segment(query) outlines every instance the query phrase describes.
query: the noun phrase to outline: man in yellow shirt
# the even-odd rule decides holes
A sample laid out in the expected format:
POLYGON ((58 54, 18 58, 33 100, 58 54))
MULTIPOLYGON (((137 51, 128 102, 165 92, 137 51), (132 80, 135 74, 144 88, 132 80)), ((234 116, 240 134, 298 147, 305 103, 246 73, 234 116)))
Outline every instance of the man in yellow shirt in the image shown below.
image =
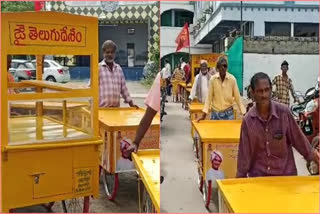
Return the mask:
POLYGON ((242 115, 246 114, 245 113, 245 108, 241 102, 240 95, 235 77, 226 71, 228 67, 226 56, 223 56, 218 59, 216 68, 218 72, 213 76, 211 78, 209 82, 209 89, 208 93, 203 110, 204 114, 196 121, 199 121, 205 119, 207 114, 212 111, 211 118, 213 120, 234 120, 233 105, 234 101, 236 102, 239 108, 242 115))

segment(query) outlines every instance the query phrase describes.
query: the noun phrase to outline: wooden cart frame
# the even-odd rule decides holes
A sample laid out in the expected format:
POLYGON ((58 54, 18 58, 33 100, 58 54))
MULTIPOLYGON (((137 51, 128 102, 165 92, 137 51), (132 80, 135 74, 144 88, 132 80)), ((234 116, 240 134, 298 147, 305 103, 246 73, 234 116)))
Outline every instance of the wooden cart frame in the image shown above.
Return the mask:
POLYGON ((223 156, 223 160, 220 169, 224 172, 225 178, 234 178, 236 174, 237 158, 238 146, 240 135, 241 120, 232 120, 228 121, 218 120, 205 120, 199 122, 193 121, 192 124, 198 134, 197 150, 198 164, 198 181, 199 189, 203 194, 205 205, 205 207, 209 209, 209 207, 212 197, 212 187, 213 183, 209 181, 206 182, 207 171, 211 168, 210 165, 210 153, 215 150, 220 151, 223 156))
MULTIPOLYGON (((124 137, 134 140, 136 131, 145 112, 145 109, 139 108, 139 109, 127 107, 120 108, 99 108, 99 130, 104 142, 103 146, 100 151, 100 168, 102 180, 103 181, 108 200, 115 200, 119 185, 119 174, 136 170, 134 169, 123 171, 118 171, 116 162, 117 154, 119 151, 119 146, 115 137, 119 132, 124 137)), ((160 149, 160 118, 158 113, 153 120, 151 125, 141 142, 139 147, 139 151, 142 151, 146 149, 160 149)))
POLYGON ((53 12, 20 12, 18 13, 1 13, 1 28, 2 34, 1 43, 2 47, 1 54, 1 125, 1 165, 2 175, 1 184, 2 188, 1 197, 1 212, 8 212, 15 208, 48 203, 48 209, 52 206, 54 201, 63 201, 63 209, 68 212, 89 212, 89 200, 91 196, 97 197, 99 193, 99 156, 98 147, 102 142, 98 132, 98 65, 97 61, 98 55, 97 41, 98 37, 98 18, 53 12), (74 89, 60 84, 42 81, 43 61, 44 55, 83 55, 90 56, 91 88, 74 89), (36 141, 11 146, 8 128, 12 121, 8 107, 12 101, 25 102, 32 101, 36 102, 36 141), (90 133, 80 128, 80 132, 87 133, 87 137, 75 139, 67 138, 66 128, 71 128, 67 122, 67 105, 68 99, 76 99, 78 98, 90 98, 91 114, 90 127, 92 127, 90 133), (36 80, 13 83, 7 83, 7 55, 35 55, 37 59, 37 65, 36 80), (52 121, 63 126, 63 138, 44 140, 41 126, 45 125, 43 112, 44 108, 43 101, 59 100, 63 103, 62 108, 62 121, 52 121), (67 202, 74 202, 74 198, 84 198, 81 210, 67 210, 69 207, 67 202), (24 88, 26 87, 35 88, 35 93, 27 93, 7 94, 9 88, 24 88), (48 93, 42 89, 50 89, 52 93, 48 93))
POLYGON ((139 205, 139 212, 150 213, 160 213, 160 150, 143 150, 145 151, 140 151, 136 154, 133 154, 133 158, 137 171, 139 175, 138 183, 139 205))

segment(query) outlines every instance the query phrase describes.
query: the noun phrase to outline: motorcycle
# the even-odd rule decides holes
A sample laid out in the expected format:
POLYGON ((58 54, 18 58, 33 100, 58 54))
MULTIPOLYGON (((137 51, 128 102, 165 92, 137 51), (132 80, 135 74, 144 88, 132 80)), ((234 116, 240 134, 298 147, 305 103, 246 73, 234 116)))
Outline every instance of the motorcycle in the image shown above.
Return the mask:
MULTIPOLYGON (((312 147, 318 151, 319 151, 319 97, 308 102, 307 104, 304 112, 300 112, 299 117, 299 118, 300 124, 299 122, 300 127, 307 138, 311 144, 312 147)), ((318 175, 319 173, 319 168, 316 162, 310 161, 312 162, 307 162, 307 166, 308 170, 311 175, 318 175)))
POLYGON ((249 84, 246 88, 245 86, 245 89, 247 93, 247 98, 249 101, 248 105, 247 103, 246 112, 247 112, 249 111, 251 107, 253 107, 254 104, 252 95, 251 94, 251 87, 249 84))
POLYGON ((304 96, 298 91, 296 91, 297 97, 298 95, 299 103, 297 104, 293 104, 291 107, 291 111, 293 115, 297 120, 298 123, 300 119, 299 118, 300 113, 304 112, 308 103, 313 100, 319 98, 319 77, 318 80, 315 86, 307 90, 304 96))
MULTIPOLYGON (((291 111, 294 116, 298 116, 297 121, 301 129, 307 138, 313 148, 319 151, 319 94, 319 78, 316 85, 317 86, 308 89, 303 98, 303 102, 300 103, 291 107, 291 111)), ((318 164, 313 161, 307 163, 307 169, 311 175, 319 175, 319 168, 318 164)))

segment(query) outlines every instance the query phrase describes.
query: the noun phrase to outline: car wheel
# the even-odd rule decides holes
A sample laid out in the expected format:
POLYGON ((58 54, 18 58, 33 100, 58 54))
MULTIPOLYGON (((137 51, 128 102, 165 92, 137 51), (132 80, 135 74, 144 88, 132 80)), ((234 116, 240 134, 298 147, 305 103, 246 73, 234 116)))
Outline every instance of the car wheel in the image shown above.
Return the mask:
POLYGON ((46 80, 48 81, 55 82, 56 82, 56 79, 54 77, 50 76, 49 77, 48 76, 46 80))

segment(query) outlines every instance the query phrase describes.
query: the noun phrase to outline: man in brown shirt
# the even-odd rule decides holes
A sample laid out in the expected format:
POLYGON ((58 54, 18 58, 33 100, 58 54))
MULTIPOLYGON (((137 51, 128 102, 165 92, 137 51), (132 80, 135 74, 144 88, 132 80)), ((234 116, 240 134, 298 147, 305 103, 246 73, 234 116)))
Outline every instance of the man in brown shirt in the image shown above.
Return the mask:
POLYGON ((271 81, 267 74, 263 73, 257 73, 252 77, 251 82, 252 94, 256 103, 249 111, 244 118, 242 122, 237 167, 237 177, 248 177, 271 176, 297 175, 297 171, 292 148, 293 147, 308 161, 314 161, 319 164, 319 159, 320 155, 318 151, 312 148, 311 145, 300 129, 287 106, 271 100, 271 81))

